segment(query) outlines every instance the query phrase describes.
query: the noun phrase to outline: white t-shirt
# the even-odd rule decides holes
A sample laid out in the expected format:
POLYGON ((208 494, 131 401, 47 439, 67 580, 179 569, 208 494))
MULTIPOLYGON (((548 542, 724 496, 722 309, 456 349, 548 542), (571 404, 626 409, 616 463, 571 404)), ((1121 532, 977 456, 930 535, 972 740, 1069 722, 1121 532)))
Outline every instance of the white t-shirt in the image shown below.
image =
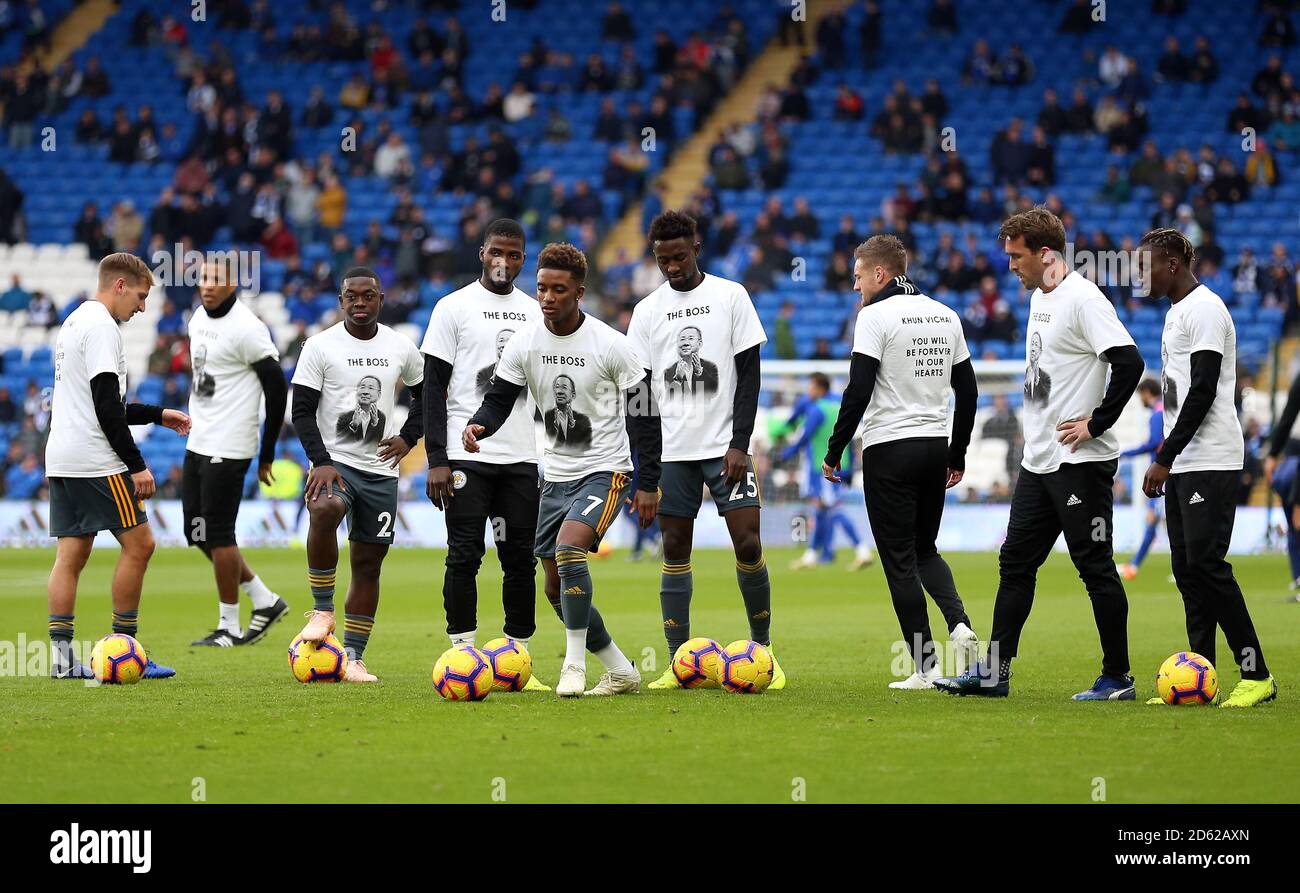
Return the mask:
POLYGON ((193 424, 187 442, 187 449, 203 456, 226 459, 247 459, 257 455, 263 393, 260 381, 251 365, 267 357, 279 362, 279 355, 266 326, 245 303, 237 299, 224 316, 212 318, 201 304, 194 310, 188 325, 192 371, 191 393, 187 409, 193 424))
POLYGON ((322 392, 316 419, 325 446, 333 459, 351 468, 396 478, 400 471, 377 457, 380 441, 396 434, 400 430, 394 417, 395 390, 399 381, 411 387, 423 380, 423 358, 412 341, 382 323, 374 337, 365 341, 354 338, 341 322, 306 340, 294 373, 293 382, 322 392))
POLYGON ((103 477, 126 471, 126 466, 108 442, 97 419, 90 383, 95 377, 106 372, 117 375, 119 397, 125 397, 127 372, 123 341, 118 324, 105 305, 95 300, 88 300, 71 313, 60 329, 55 346, 55 382, 52 401, 50 432, 46 447, 45 462, 47 476, 80 478, 103 477))
POLYGON ((748 292, 740 283, 706 274, 698 287, 688 292, 675 291, 667 282, 636 304, 627 335, 645 369, 650 369, 655 399, 662 419, 664 461, 686 461, 717 458, 726 454, 732 438, 733 404, 736 385, 735 355, 766 342, 766 335, 748 292))
POLYGON ((1172 432, 1191 381, 1191 357, 1195 352, 1207 350, 1221 354, 1222 360, 1215 397, 1205 418, 1187 445, 1175 460, 1171 473, 1211 470, 1241 470, 1244 463, 1244 442, 1235 404, 1236 334, 1230 313, 1219 296, 1204 285, 1200 285, 1168 310, 1162 337, 1162 389, 1164 393, 1164 433, 1166 437, 1172 432))
POLYGON ((449 459, 502 464, 538 461, 534 421, 534 404, 527 389, 519 398, 510 416, 497 433, 482 442, 480 454, 469 454, 464 450, 461 434, 469 419, 480 406, 505 345, 513 334, 527 324, 542 319, 536 300, 517 288, 507 297, 493 293, 476 281, 440 299, 433 310, 421 347, 422 352, 453 365, 447 398, 447 454, 449 459))
POLYGON ((643 379, 645 370, 624 335, 586 314, 576 331, 566 337, 552 334, 542 321, 528 324, 511 338, 497 364, 496 376, 517 385, 525 385, 542 411, 545 431, 544 480, 560 482, 578 480, 597 471, 631 472, 632 465, 621 393, 643 379))
POLYGON ((852 351, 881 361, 873 392, 859 432, 863 448, 900 439, 923 437, 946 437, 952 367, 971 358, 957 313, 922 294, 895 294, 859 310, 852 351))
POLYGON ((1076 452, 1058 442, 1058 424, 1090 416, 1103 399, 1110 365, 1100 357, 1109 348, 1135 344, 1109 301, 1092 282, 1073 270, 1050 294, 1036 288, 1031 297, 1026 340, 1027 367, 1025 372, 1023 426, 1025 440, 1022 467, 1039 474, 1054 472, 1060 465, 1113 459, 1119 456, 1118 442, 1113 430, 1083 443, 1076 452))

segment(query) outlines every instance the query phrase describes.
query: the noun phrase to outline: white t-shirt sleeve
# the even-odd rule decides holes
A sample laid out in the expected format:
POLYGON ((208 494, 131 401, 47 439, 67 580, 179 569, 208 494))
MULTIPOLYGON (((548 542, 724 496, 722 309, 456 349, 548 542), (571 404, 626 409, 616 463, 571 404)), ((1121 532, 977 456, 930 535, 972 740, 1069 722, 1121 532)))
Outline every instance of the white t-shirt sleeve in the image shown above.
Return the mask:
POLYGON ((954 323, 955 337, 952 363, 954 366, 971 359, 971 356, 961 323, 959 319, 955 319, 954 323))
POLYGON ((424 373, 424 366, 423 355, 417 347, 404 336, 400 336, 408 344, 402 370, 401 377, 404 384, 409 387, 419 384, 423 381, 424 373))
POLYGON ((619 391, 624 391, 634 386, 645 377, 645 370, 641 360, 627 339, 617 337, 613 342, 606 358, 607 371, 610 378, 616 382, 619 391))
POLYGON ((119 341, 117 333, 114 328, 107 325, 95 325, 88 328, 84 334, 82 343, 87 381, 91 381, 100 374, 110 373, 116 377, 119 371, 119 341))
POLYGON ((454 363, 459 337, 459 320, 452 311, 451 302, 444 299, 436 304, 431 314, 430 321, 420 348, 421 352, 450 363, 454 363))
POLYGON ((310 339, 304 346, 295 369, 292 381, 293 386, 301 385, 319 391, 323 391, 324 379, 324 371, 317 347, 310 339))
POLYGON ((760 319, 749 294, 743 285, 735 284, 732 294, 733 353, 738 354, 767 342, 767 338, 760 319))
POLYGON ((1113 305, 1108 300, 1095 298, 1079 302, 1076 309, 1078 330, 1090 349, 1097 357, 1101 357, 1106 351, 1114 347, 1135 345, 1132 337, 1120 321, 1113 305))
POLYGON ((855 326, 853 346, 853 352, 862 354, 877 360, 882 360, 885 348, 885 333, 876 313, 868 313, 865 308, 860 310, 855 326))
POLYGON ((630 347, 636 356, 643 369, 652 369, 653 353, 649 320, 650 313, 641 309, 647 302, 644 300, 637 304, 633 311, 627 334, 627 340, 630 347))
POLYGON ((498 377, 512 384, 522 386, 527 383, 525 364, 526 360, 526 350, 524 343, 526 339, 517 332, 508 341, 496 365, 494 377, 498 377))
POLYGON ((1189 311, 1183 318, 1188 338, 1189 354, 1193 355, 1201 351, 1212 351, 1222 356, 1225 352, 1229 336, 1230 318, 1226 313, 1219 312, 1215 304, 1207 301, 1189 307, 1189 311))
POLYGON ((280 358, 279 352, 272 341, 267 325, 255 318, 249 328, 249 336, 242 341, 242 357, 245 363, 252 365, 266 358, 271 358, 278 362, 280 358))

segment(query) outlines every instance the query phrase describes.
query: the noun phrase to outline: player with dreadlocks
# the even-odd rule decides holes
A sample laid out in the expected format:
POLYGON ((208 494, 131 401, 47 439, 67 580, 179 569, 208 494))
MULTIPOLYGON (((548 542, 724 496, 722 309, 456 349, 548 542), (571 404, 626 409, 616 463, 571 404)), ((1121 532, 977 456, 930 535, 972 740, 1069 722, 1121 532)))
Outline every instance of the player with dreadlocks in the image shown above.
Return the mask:
MULTIPOLYGON (((1232 318, 1222 299, 1194 276, 1195 251, 1190 241, 1177 230, 1165 228, 1148 232, 1139 243, 1139 268, 1153 298, 1169 297, 1171 303, 1162 335, 1164 398, 1164 441, 1144 477, 1143 488, 1148 497, 1166 496, 1166 521, 1174 575, 1184 603, 1190 649, 1215 662, 1216 627, 1221 627, 1241 672, 1241 680, 1221 707, 1251 707, 1276 698, 1277 686, 1268 670, 1246 603, 1226 556, 1233 529, 1244 444, 1235 406, 1236 336, 1232 318)), ((1163 703, 1156 697, 1147 703, 1163 703)))

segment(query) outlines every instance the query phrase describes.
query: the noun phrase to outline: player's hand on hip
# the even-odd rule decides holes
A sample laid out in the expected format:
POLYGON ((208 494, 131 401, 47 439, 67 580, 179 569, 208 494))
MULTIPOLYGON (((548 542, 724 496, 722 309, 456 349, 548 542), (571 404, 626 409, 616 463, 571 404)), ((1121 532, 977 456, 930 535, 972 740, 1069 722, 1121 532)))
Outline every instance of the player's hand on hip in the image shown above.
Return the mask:
POLYGON ((735 448, 729 448, 726 453, 723 462, 723 470, 727 484, 736 484, 742 480, 749 466, 749 456, 745 451, 735 448))
POLYGON ((1170 469, 1158 463, 1152 463, 1147 470, 1143 479, 1142 489, 1146 496, 1153 498, 1164 495, 1164 488, 1170 473, 1170 469))
POLYGON ((1088 426, 1091 416, 1063 422, 1057 426, 1058 440, 1061 444, 1071 446, 1071 452, 1077 451, 1078 447, 1093 438, 1088 426))
POLYGON ((839 477, 840 469, 840 464, 838 463, 833 467, 824 461, 822 464, 822 475, 828 481, 834 483, 842 483, 842 479, 839 477))
POLYGON ((258 470, 258 480, 265 485, 270 486, 274 483, 275 479, 272 469, 272 463, 259 463, 258 470))
POLYGON ((171 409, 164 409, 162 413, 161 424, 181 435, 188 435, 191 428, 191 418, 185 413, 179 410, 171 409))
POLYGON ((400 462, 409 452, 411 447, 402 436, 398 434, 381 440, 379 444, 378 458, 392 467, 397 468, 400 462))
POLYGON ((428 470, 426 486, 426 494, 438 510, 445 510, 454 496, 454 489, 452 485, 452 473, 449 466, 436 466, 428 470))
POLYGON ((139 499, 149 499, 156 493, 156 486, 154 477, 148 468, 132 473, 131 478, 135 496, 139 499))
POLYGON ((462 432, 462 443, 467 452, 472 453, 478 453, 480 449, 478 438, 485 430, 485 426, 474 424, 468 424, 462 432))
POLYGON ((322 494, 328 497, 333 496, 334 487, 346 492, 347 488, 341 476, 333 465, 320 465, 312 467, 308 475, 305 491, 305 495, 309 501, 316 501, 322 494))
POLYGON ((947 478, 945 489, 951 489, 961 482, 964 477, 964 469, 957 469, 949 468, 947 478))

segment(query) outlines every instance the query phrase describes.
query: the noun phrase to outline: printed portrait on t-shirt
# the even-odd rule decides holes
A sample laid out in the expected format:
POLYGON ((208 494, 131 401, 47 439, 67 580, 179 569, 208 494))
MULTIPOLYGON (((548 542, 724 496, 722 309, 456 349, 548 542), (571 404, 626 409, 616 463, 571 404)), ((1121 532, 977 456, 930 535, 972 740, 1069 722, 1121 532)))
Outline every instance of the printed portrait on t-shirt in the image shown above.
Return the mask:
POLYGON ((361 378, 356 385, 355 407, 339 414, 336 424, 336 435, 341 442, 361 444, 378 444, 383 437, 386 421, 384 413, 379 409, 378 401, 382 393, 382 384, 376 376, 368 375, 361 378))
POLYGON ((676 343, 678 355, 677 361, 664 370, 664 380, 670 391, 682 394, 715 394, 719 388, 719 373, 717 365, 702 357, 703 339, 701 330, 695 326, 686 326, 678 332, 676 343))
MULTIPOLYGON (((476 387, 480 396, 486 393, 489 388, 496 369, 496 361, 478 371, 476 375, 476 387)), ((497 333, 495 343, 497 360, 499 361, 503 351, 510 338, 515 332, 511 329, 503 329, 497 333)))
POLYGON ((1031 337, 1029 347, 1029 364, 1025 372, 1024 395, 1024 401, 1039 404, 1045 404, 1049 398, 1051 387, 1051 379, 1046 370, 1040 367, 1039 362, 1043 347, 1040 333, 1035 332, 1031 337))
POLYGON ((1161 385, 1164 407, 1167 411, 1176 412, 1179 404, 1179 398, 1177 386, 1175 380, 1167 375, 1169 361, 1167 347, 1162 343, 1162 356, 1161 385))
POLYGON ((558 375, 552 384, 554 407, 544 412, 544 423, 547 434, 556 450, 565 447, 584 448, 590 445, 592 440, 592 425, 589 417, 575 410, 576 386, 572 378, 566 375, 558 375))
POLYGON ((195 347, 192 355, 193 389, 195 396, 203 398, 213 397, 216 389, 215 379, 206 371, 207 359, 207 347, 201 344, 195 347))

